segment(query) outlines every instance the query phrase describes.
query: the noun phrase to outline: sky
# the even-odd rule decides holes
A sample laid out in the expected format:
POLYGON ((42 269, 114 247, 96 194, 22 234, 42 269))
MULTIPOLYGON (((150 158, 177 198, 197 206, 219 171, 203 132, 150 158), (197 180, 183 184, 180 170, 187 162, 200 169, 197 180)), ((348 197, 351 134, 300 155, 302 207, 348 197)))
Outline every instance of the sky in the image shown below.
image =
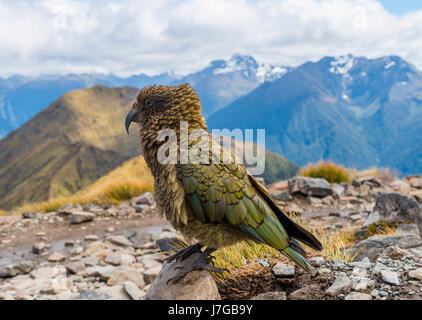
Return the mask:
POLYGON ((204 68, 211 60, 226 59, 236 53, 252 55, 260 62, 278 65, 296 66, 309 60, 316 61, 325 56, 335 56, 349 54, 374 58, 386 55, 398 55, 422 69, 422 1, 416 0, 211 0, 157 0, 151 1, 119 0, 88 1, 76 0, 0 0, 0 76, 81 73, 112 73, 121 76, 143 73, 151 75, 171 71, 181 75, 204 68))

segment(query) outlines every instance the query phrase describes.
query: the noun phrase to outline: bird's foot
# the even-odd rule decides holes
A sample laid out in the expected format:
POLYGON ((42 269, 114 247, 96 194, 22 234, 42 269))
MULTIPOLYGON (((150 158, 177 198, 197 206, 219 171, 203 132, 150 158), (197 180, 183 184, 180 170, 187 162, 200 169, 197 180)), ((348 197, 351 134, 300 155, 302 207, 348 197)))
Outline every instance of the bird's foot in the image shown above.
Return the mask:
POLYGON ((202 245, 198 243, 197 243, 187 247, 164 259, 164 262, 168 263, 173 261, 174 260, 178 261, 179 259, 183 261, 185 259, 194 253, 201 252, 202 245))
POLYGON ((176 269, 181 269, 177 274, 177 275, 167 281, 167 285, 171 282, 175 283, 177 282, 190 272, 196 270, 206 270, 210 272, 222 273, 225 272, 231 272, 225 268, 218 268, 214 266, 214 261, 212 260, 216 258, 210 255, 215 249, 207 249, 199 254, 192 262, 192 263, 183 267, 176 267, 176 269))

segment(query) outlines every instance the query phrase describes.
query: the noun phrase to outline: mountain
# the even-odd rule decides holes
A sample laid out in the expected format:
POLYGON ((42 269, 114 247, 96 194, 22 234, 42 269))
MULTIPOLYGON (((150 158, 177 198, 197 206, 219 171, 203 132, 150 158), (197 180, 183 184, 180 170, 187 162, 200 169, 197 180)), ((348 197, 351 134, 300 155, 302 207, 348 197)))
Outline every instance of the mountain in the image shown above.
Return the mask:
POLYGON ((210 116, 208 122, 210 128, 265 128, 268 148, 285 156, 300 165, 324 159, 329 159, 347 166, 361 169, 373 166, 385 166, 397 169, 400 174, 422 173, 421 147, 422 101, 422 75, 416 68, 399 57, 394 56, 371 59, 349 55, 338 57, 326 57, 316 62, 308 62, 292 70, 281 78, 271 83, 264 83, 250 93, 210 116))
MULTIPOLYGON (((112 170, 125 161, 139 155, 137 130, 132 130, 128 137, 124 128, 124 119, 139 90, 132 87, 110 88, 100 85, 90 88, 67 92, 17 130, 13 131, 0 141, 0 208, 9 209, 18 205, 71 195, 92 183, 112 170)), ((267 180, 272 181, 293 176, 297 171, 298 167, 279 155, 267 151, 268 171, 263 175, 267 180)))
POLYGON ((248 93, 265 81, 272 81, 282 76, 291 69, 284 67, 278 67, 267 64, 258 64, 255 59, 249 56, 235 55, 227 61, 221 60, 213 61, 204 70, 182 77, 178 77, 171 73, 165 73, 154 76, 150 76, 143 74, 135 75, 125 78, 109 75, 96 74, 44 75, 37 77, 28 77, 14 76, 6 79, 0 78, 0 139, 13 130, 19 127, 62 95, 71 90, 91 87, 97 84, 112 87, 130 86, 139 88, 153 84, 173 85, 188 82, 198 91, 203 101, 205 114, 209 115, 240 97, 248 93))
POLYGON ((292 69, 291 68, 275 66, 268 64, 258 64, 256 60, 250 56, 235 55, 227 61, 223 60, 212 61, 208 67, 196 73, 184 77, 178 82, 183 83, 190 83, 195 89, 201 98, 205 116, 208 116, 256 88, 261 84, 265 82, 270 82, 280 78, 292 69))

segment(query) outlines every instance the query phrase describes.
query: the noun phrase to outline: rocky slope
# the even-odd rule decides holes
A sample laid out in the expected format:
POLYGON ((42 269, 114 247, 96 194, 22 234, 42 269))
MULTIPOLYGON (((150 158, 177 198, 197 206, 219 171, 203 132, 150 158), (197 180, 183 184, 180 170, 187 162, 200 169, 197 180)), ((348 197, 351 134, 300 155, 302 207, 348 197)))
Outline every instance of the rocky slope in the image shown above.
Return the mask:
POLYGON ((44 213, 27 212, 20 216, 0 216, 0 299, 135 299, 178 298, 227 299, 316 300, 321 299, 359 300, 422 299, 422 241, 420 234, 422 223, 422 177, 411 177, 401 180, 396 178, 367 176, 349 183, 331 184, 322 179, 297 177, 267 186, 272 195, 286 211, 294 211, 309 219, 310 223, 323 224, 326 231, 353 232, 353 241, 348 253, 355 258, 352 262, 336 260, 311 251, 310 262, 319 273, 313 278, 281 256, 249 261, 245 259, 242 267, 235 269, 222 281, 214 282, 207 272, 193 272, 164 292, 162 285, 174 269, 176 264, 163 264, 164 256, 159 252, 170 250, 182 237, 166 226, 166 221, 153 218, 155 214, 153 197, 149 192, 132 199, 130 203, 117 206, 97 206, 92 204, 83 207, 68 204, 56 212, 44 213), (377 234, 377 226, 382 227, 385 222, 397 229, 395 234, 377 234))

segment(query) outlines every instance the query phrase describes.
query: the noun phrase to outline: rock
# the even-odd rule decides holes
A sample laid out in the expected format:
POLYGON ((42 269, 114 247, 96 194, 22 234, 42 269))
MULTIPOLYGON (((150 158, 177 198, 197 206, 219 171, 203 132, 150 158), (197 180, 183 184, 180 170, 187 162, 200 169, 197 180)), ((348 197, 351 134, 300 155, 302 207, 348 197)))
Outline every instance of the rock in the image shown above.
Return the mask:
POLYGON ((420 202, 422 202, 422 190, 414 190, 416 191, 412 191, 408 194, 414 197, 420 202))
POLYGON ((304 287, 297 290, 293 292, 289 295, 289 299, 292 300, 313 300, 315 296, 315 291, 316 293, 319 289, 319 286, 315 285, 311 285, 304 287))
POLYGON ((399 274, 396 272, 388 270, 381 270, 381 275, 384 282, 394 285, 400 285, 399 274))
POLYGON ((345 189, 346 188, 341 185, 337 183, 333 183, 331 186, 334 193, 336 195, 339 197, 343 195, 345 190, 345 189))
POLYGON ((125 236, 121 235, 112 235, 114 236, 110 236, 108 239, 112 244, 123 247, 127 247, 132 246, 132 242, 129 241, 125 236))
POLYGON ((37 216, 37 214, 31 211, 29 212, 24 212, 22 215, 24 219, 35 219, 37 216))
POLYGON ((325 291, 326 294, 332 296, 336 296, 342 292, 346 292, 347 291, 352 287, 352 283, 350 279, 346 276, 342 275, 344 276, 341 276, 337 277, 333 284, 325 291))
POLYGON ((281 292, 278 291, 274 292, 270 292, 262 293, 250 299, 253 300, 287 300, 286 296, 286 292, 281 292))
POLYGON ((212 276, 206 270, 194 270, 186 275, 176 283, 171 282, 167 285, 167 281, 175 276, 180 270, 175 268, 184 266, 191 263, 200 254, 192 254, 189 257, 182 261, 173 261, 170 263, 165 263, 162 269, 148 290, 144 298, 146 300, 220 300, 220 297, 216 283, 212 276))
POLYGON ((396 192, 404 194, 408 194, 411 190, 410 185, 407 183, 401 180, 397 180, 391 183, 390 183, 389 187, 395 192, 396 192))
POLYGON ((137 231, 127 238, 131 241, 131 242, 134 248, 142 248, 143 245, 147 243, 151 242, 151 235, 146 233, 137 231))
POLYGON ((283 191, 288 189, 288 181, 286 180, 282 180, 284 181, 279 181, 268 186, 268 190, 272 192, 275 191, 283 191))
POLYGON ((366 183, 375 188, 381 187, 382 185, 380 180, 379 177, 375 176, 365 176, 367 177, 362 177, 356 180, 356 181, 358 185, 359 186, 366 183))
POLYGON ((78 204, 74 205, 71 203, 67 203, 69 204, 66 204, 60 208, 58 209, 58 213, 64 215, 69 215, 75 212, 82 211, 83 211, 83 207, 82 206, 78 204))
POLYGON ((118 266, 119 265, 130 265, 134 263, 135 263, 136 260, 135 257, 129 254, 119 253, 113 253, 108 255, 107 254, 105 261, 107 263, 118 266))
POLYGON ((270 192, 270 196, 275 200, 280 201, 288 201, 292 200, 292 197, 287 190, 283 190, 285 191, 274 191, 270 192))
POLYGON ((277 263, 272 269, 272 270, 276 277, 294 277, 295 273, 295 268, 294 266, 289 264, 277 263))
POLYGON ((143 276, 141 272, 133 268, 125 266, 121 266, 114 269, 110 277, 107 282, 107 284, 111 286, 118 285, 123 285, 125 281, 131 281, 135 283, 138 287, 139 288, 144 288, 145 284, 143 276))
POLYGON ((330 184, 324 179, 318 178, 301 177, 297 176, 288 180, 288 190, 291 195, 300 194, 307 196, 320 197, 325 197, 334 194, 330 184))
POLYGON ((409 278, 413 279, 422 280, 422 268, 418 268, 418 269, 410 271, 409 272, 408 274, 409 278))
POLYGON ((153 282, 158 275, 161 270, 162 266, 161 265, 159 266, 153 267, 146 270, 145 270, 143 275, 144 279, 144 280, 147 285, 153 282))
POLYGON ((39 243, 35 243, 32 248, 32 252, 35 254, 41 254, 43 251, 47 249, 47 247, 45 243, 43 242, 37 242, 39 243))
POLYGON ((346 299, 344 300, 372 300, 372 296, 365 293, 359 292, 352 292, 344 298, 346 299))
POLYGON ((80 294, 73 298, 73 300, 113 300, 113 299, 109 294, 102 292, 91 291, 81 292, 80 294))
POLYGON ((371 261, 375 261, 375 260, 387 247, 394 246, 404 249, 414 248, 422 246, 422 240, 414 236, 406 235, 392 235, 394 236, 381 237, 373 236, 365 240, 359 242, 355 244, 352 248, 352 254, 356 256, 356 260, 360 260, 365 257, 368 257, 371 261))
POLYGON ((112 286, 104 286, 99 288, 98 291, 99 293, 103 293, 109 295, 111 298, 111 300, 128 300, 130 299, 125 290, 123 285, 114 285, 112 286))
POLYGON ((123 285, 126 293, 127 293, 132 300, 140 300, 143 295, 143 293, 136 285, 136 284, 131 281, 125 281, 123 285))
POLYGON ((85 241, 98 241, 99 237, 96 235, 90 234, 92 235, 86 235, 84 238, 85 241))
POLYGON ((315 267, 319 267, 323 265, 325 261, 325 258, 323 257, 313 257, 308 260, 308 261, 311 265, 315 267))
POLYGON ((409 184, 414 188, 417 188, 422 189, 422 178, 420 177, 414 177, 409 180, 409 184))
POLYGON ((64 266, 58 265, 53 267, 49 266, 46 266, 40 267, 34 270, 32 270, 30 274, 32 278, 38 280, 38 281, 43 280, 47 280, 52 279, 58 277, 65 277, 66 275, 66 269, 64 266))
POLYGON ((419 227, 415 224, 400 224, 397 229, 397 230, 400 234, 407 235, 412 235, 418 238, 420 238, 420 234, 419 227))
POLYGON ((146 192, 141 195, 137 197, 131 199, 131 204, 138 205, 145 204, 151 206, 154 204, 154 200, 153 196, 150 192, 146 192))
POLYGON ((35 263, 31 261, 23 261, 23 262, 15 264, 3 266, 0 266, 0 278, 7 278, 22 274, 26 274, 32 271, 35 265, 35 263))
POLYGON ((65 265, 66 269, 72 274, 82 274, 85 272, 86 268, 84 263, 80 261, 75 262, 69 263, 65 265))
POLYGON ((86 273, 88 276, 95 277, 100 277, 102 280, 107 281, 110 279, 114 272, 114 267, 107 265, 109 266, 95 266, 89 267, 86 269, 86 273))
POLYGON ((93 221, 95 217, 95 214, 88 212, 79 211, 71 213, 70 218, 70 223, 73 224, 79 224, 81 223, 93 221))
POLYGON ((102 242, 97 241, 88 245, 88 246, 83 253, 83 256, 92 256, 98 253, 98 252, 106 250, 108 248, 106 244, 102 242))
POLYGON ((398 221, 406 223, 411 222, 417 224, 420 228, 422 225, 422 211, 417 201, 414 197, 405 195, 398 193, 381 193, 376 200, 375 206, 367 221, 363 226, 368 226, 373 223, 380 221, 384 221, 389 222, 398 221))
POLYGON ((66 258, 66 256, 61 253, 59 253, 57 252, 52 254, 48 257, 48 261, 53 262, 61 262, 65 260, 66 258))

